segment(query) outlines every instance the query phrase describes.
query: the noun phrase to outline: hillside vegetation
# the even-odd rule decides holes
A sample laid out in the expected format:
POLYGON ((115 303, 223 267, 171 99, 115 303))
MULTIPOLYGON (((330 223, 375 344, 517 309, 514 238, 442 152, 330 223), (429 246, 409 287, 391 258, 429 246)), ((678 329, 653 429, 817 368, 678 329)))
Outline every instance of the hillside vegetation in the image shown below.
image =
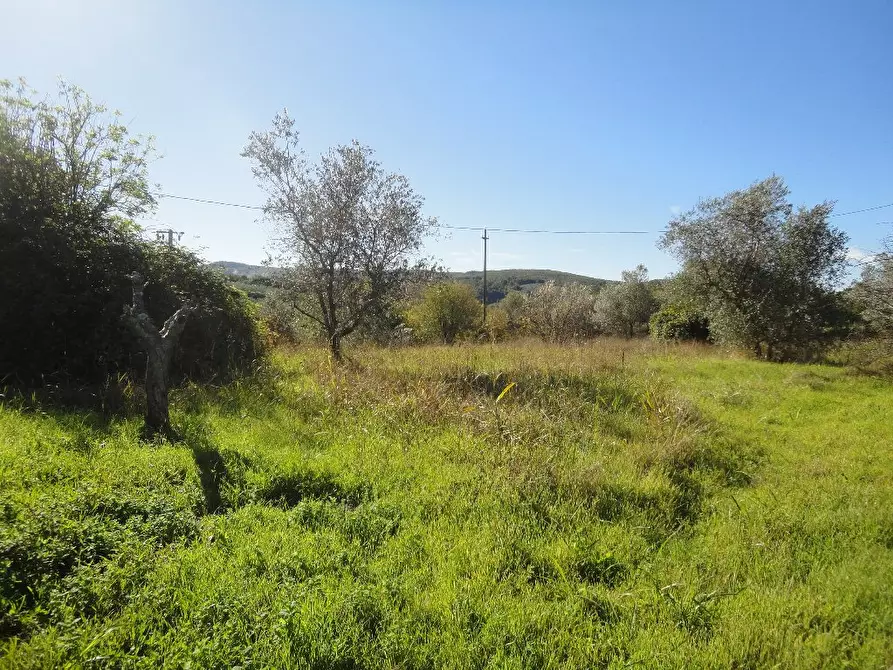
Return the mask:
POLYGON ((226 275, 237 277, 254 278, 258 277, 273 278, 282 269, 265 265, 256 265, 231 261, 217 261, 208 264, 213 268, 219 269, 226 275))
MULTIPOLYGON (((562 271, 533 269, 507 269, 505 270, 491 270, 487 272, 488 288, 488 302, 497 302, 511 291, 520 291, 528 294, 544 284, 551 281, 560 284, 578 283, 598 290, 611 281, 562 271)), ((449 272, 449 279, 471 284, 479 294, 479 298, 483 299, 483 271, 449 272)))
MULTIPOLYGON (((488 300, 496 303, 511 291, 520 291, 528 293, 547 282, 552 281, 561 284, 578 283, 598 289, 611 282, 607 280, 562 271, 533 269, 488 270, 488 300)), ((250 294, 256 292, 256 299, 262 299, 266 295, 268 286, 281 269, 274 267, 227 261, 210 262, 211 267, 218 268, 235 281, 237 286, 250 294)), ((483 274, 480 270, 466 272, 446 272, 447 278, 472 285, 478 293, 483 298, 483 274)))
POLYGON ((565 348, 541 343, 358 350, 347 365, 334 368, 322 348, 280 353, 264 376, 218 388, 190 386, 173 394, 174 421, 183 434, 182 442, 139 443, 139 420, 50 410, 7 396, 0 410, 0 667, 531 668, 566 667, 887 668, 893 660, 893 392, 888 382, 825 366, 786 365, 731 359, 705 347, 602 340, 565 348))

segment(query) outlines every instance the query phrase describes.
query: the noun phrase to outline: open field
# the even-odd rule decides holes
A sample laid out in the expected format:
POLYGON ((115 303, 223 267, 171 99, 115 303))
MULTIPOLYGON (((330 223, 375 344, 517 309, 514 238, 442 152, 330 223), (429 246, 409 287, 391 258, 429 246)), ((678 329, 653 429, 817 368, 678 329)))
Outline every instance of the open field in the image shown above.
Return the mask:
POLYGON ((532 343, 352 351, 353 362, 338 371, 318 349, 281 353, 265 378, 217 389, 187 388, 174 394, 174 420, 185 437, 179 444, 140 445, 138 418, 108 420, 82 413, 43 412, 11 398, 0 409, 0 667, 607 668, 888 668, 893 662, 893 385, 826 366, 778 365, 731 358, 707 348, 602 341, 568 348, 532 343))

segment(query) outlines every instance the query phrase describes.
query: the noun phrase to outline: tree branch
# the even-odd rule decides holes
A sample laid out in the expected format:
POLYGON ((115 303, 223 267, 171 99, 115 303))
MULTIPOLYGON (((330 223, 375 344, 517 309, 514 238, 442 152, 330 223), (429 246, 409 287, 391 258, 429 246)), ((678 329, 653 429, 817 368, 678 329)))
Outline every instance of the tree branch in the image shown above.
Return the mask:
POLYGON ((318 323, 324 327, 326 326, 323 320, 309 312, 306 311, 297 305, 297 303, 293 302, 292 305, 294 309, 304 316, 318 323))
POLYGON ((160 335, 163 340, 176 340, 182 332, 185 327, 188 316, 195 311, 196 307, 188 302, 168 318, 160 331, 160 335))
POLYGON ((155 345, 159 336, 157 330, 146 312, 143 291, 148 282, 143 283, 143 277, 138 273, 134 272, 130 277, 132 284, 132 305, 124 307, 123 318, 135 335, 143 341, 145 345, 155 345))
POLYGON ((133 308, 137 314, 146 314, 144 298, 144 288, 148 285, 148 281, 144 282, 141 273, 135 272, 128 276, 131 279, 133 296, 132 301, 133 308))
POLYGON ((191 303, 187 303, 168 318, 165 323, 160 332, 160 339, 166 351, 166 355, 170 356, 170 351, 175 347, 180 335, 185 327, 189 316, 195 311, 196 307, 191 303))

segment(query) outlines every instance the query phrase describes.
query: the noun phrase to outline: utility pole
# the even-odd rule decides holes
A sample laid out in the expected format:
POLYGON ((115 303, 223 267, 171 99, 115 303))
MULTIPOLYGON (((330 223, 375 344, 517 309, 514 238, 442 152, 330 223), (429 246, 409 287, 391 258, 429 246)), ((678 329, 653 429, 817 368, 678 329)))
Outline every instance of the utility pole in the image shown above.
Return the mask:
POLYGON ((488 239, 486 227, 484 228, 482 237, 483 241, 483 325, 486 325, 487 306, 488 300, 487 269, 487 243, 488 239))
POLYGON ((162 230, 156 231, 156 240, 165 243, 165 237, 166 239, 166 243, 169 247, 173 247, 174 243, 174 235, 177 235, 177 241, 179 242, 185 232, 181 231, 175 231, 171 228, 166 230, 162 230))

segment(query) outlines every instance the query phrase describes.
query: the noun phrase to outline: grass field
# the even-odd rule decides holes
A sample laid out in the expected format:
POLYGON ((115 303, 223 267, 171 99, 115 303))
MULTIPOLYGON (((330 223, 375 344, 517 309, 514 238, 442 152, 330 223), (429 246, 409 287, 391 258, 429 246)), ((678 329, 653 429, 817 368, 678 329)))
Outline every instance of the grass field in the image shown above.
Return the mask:
POLYGON ((174 444, 139 444, 140 421, 41 410, 11 398, 0 409, 0 667, 355 668, 889 668, 893 662, 893 385, 833 367, 767 364, 732 358, 704 348, 664 348, 644 342, 597 342, 564 348, 536 343, 355 351, 345 369, 333 369, 321 350, 282 352, 264 378, 217 389, 186 388, 174 394, 175 419, 184 441, 174 444))

